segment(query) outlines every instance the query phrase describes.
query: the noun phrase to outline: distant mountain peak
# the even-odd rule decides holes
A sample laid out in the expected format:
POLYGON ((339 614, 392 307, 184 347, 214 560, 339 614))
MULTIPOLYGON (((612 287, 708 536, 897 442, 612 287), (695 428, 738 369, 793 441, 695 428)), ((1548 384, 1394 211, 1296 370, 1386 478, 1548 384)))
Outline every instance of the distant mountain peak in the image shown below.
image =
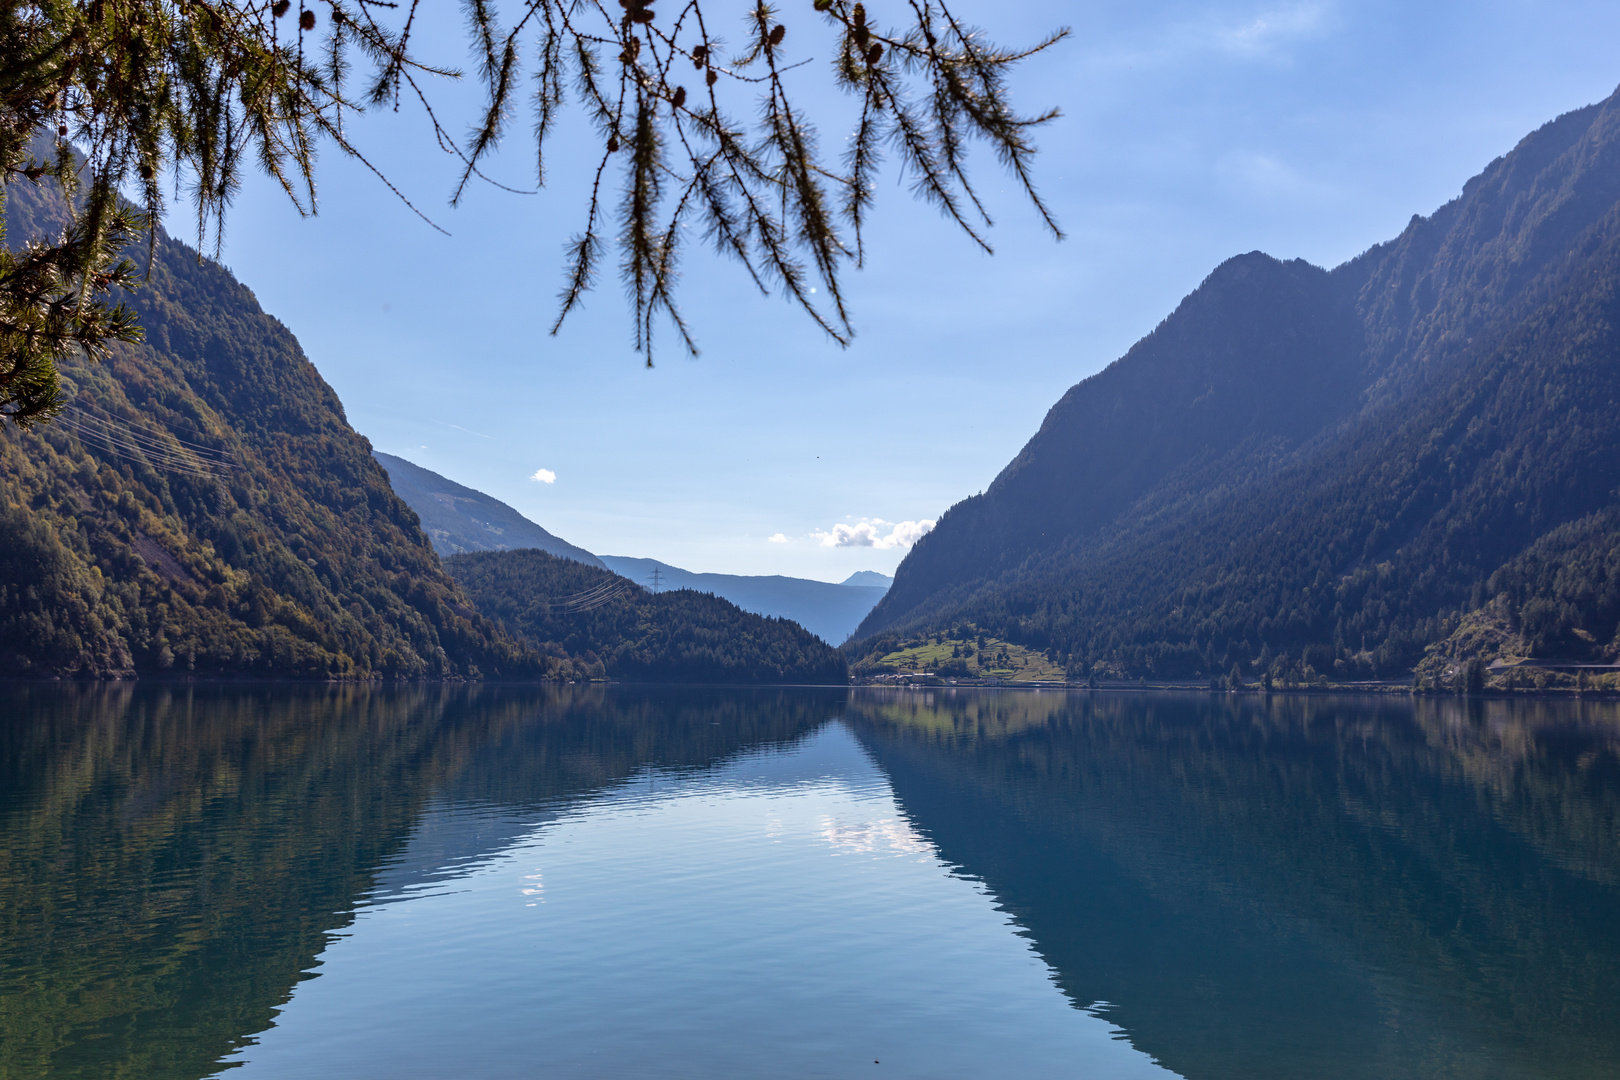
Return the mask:
POLYGON ((888 589, 893 583, 894 578, 874 571, 859 571, 854 573, 839 584, 846 586, 854 586, 877 587, 888 589))
POLYGON ((829 643, 841 644, 886 592, 889 579, 877 574, 869 574, 877 583, 859 580, 861 573, 842 584, 776 575, 760 576, 691 572, 657 560, 609 555, 600 558, 613 571, 651 589, 656 571, 659 591, 689 589, 722 597, 747 612, 794 620, 829 643))
POLYGON ((423 530, 441 556, 477 551, 495 551, 533 548, 600 568, 606 568, 592 553, 558 538, 505 503, 475 489, 468 488, 405 459, 375 450, 372 454, 387 472, 396 494, 417 513, 423 530))

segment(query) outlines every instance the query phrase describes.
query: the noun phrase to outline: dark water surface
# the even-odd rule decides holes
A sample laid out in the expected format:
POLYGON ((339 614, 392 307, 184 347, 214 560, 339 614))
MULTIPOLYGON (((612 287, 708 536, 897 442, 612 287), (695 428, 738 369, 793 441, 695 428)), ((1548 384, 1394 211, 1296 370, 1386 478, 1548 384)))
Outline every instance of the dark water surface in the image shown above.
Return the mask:
POLYGON ((1620 1077, 1620 708, 1606 704, 967 691, 238 687, 0 686, 0 1078, 127 1078, 908 1077, 1620 1077))

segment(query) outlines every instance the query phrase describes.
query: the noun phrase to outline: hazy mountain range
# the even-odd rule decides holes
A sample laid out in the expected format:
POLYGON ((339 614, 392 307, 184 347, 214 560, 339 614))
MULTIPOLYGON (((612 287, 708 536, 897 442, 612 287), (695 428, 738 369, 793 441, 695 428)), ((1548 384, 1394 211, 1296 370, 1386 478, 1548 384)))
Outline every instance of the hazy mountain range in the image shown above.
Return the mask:
POLYGON ((840 584, 782 576, 754 576, 691 572, 651 559, 602 555, 601 560, 613 571, 649 587, 657 569, 660 589, 689 589, 721 596, 746 611, 793 620, 832 644, 843 643, 884 595, 892 579, 871 571, 859 572, 840 584))
MULTIPOLYGON (((238 676, 331 679, 616 679, 688 682, 844 682, 843 656, 799 625, 742 611, 724 598, 687 592, 655 597, 497 502, 394 457, 392 479, 420 508, 413 512, 290 332, 223 268, 159 233, 150 276, 128 301, 138 310, 146 340, 119 347, 100 365, 70 360, 62 371, 73 402, 58 421, 28 431, 0 428, 0 676, 238 676), (421 524, 433 529, 439 547, 528 545, 520 549, 448 556, 467 586, 448 574, 421 524)), ((67 208, 53 188, 17 183, 5 193, 9 235, 22 238, 60 232, 67 208)))
POLYGON ((1456 633, 1489 652, 1610 658, 1620 650, 1620 103, 1613 98, 1549 122, 1466 184, 1460 197, 1332 271, 1255 252, 1228 260, 1126 356, 1066 392, 1029 443, 984 492, 953 506, 902 562, 893 587, 857 631, 866 642, 975 625, 1063 658, 1072 670, 1191 677, 1288 664, 1339 677, 1402 676, 1432 647, 1457 657, 1456 633))
POLYGON ((793 620, 831 644, 842 643, 885 593, 893 579, 873 571, 859 571, 841 584, 776 575, 737 575, 691 572, 654 559, 595 555, 548 532, 505 503, 396 456, 375 451, 374 456, 387 470, 395 491, 420 516, 422 527, 441 556, 483 551, 500 551, 530 548, 616 572, 651 590, 689 589, 718 596, 753 614, 793 620))

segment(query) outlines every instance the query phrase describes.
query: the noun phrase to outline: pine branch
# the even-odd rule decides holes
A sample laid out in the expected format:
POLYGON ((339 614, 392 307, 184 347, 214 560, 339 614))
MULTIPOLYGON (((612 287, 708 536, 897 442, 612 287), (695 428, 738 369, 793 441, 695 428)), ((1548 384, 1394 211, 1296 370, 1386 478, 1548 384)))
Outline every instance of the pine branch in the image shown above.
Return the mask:
POLYGON ((325 143, 369 169, 414 214, 439 229, 352 141, 345 114, 414 104, 427 116, 434 146, 457 164, 449 202, 457 206, 475 180, 505 189, 484 168, 505 142, 520 92, 531 94, 536 185, 544 186, 569 84, 605 148, 595 169, 584 229, 568 245, 555 332, 594 286, 611 246, 632 312, 634 345, 651 359, 655 319, 667 317, 689 353, 697 348, 677 301, 684 234, 697 221, 714 253, 738 261, 761 292, 779 291, 836 341, 846 344, 853 329, 842 277, 847 265, 862 266, 878 176, 891 155, 915 196, 933 204, 984 250, 991 220, 968 174, 969 144, 984 140, 1055 237, 1063 234, 1033 182, 1034 131, 1057 117, 1056 109, 1025 117, 1012 108, 1007 78, 1018 63, 1064 40, 1063 29, 1022 50, 1003 50, 960 22, 942 0, 903 0, 901 27, 879 26, 861 2, 814 0, 815 13, 838 34, 831 84, 854 100, 858 117, 847 149, 830 163, 797 96, 808 59, 790 62, 791 16, 759 0, 745 8, 743 46, 732 55, 711 24, 714 0, 523 0, 506 20, 490 0, 462 0, 467 37, 481 85, 482 105, 465 136, 444 124, 426 83, 462 74, 418 55, 420 0, 32 0, 28 6, 0 6, 0 172, 6 183, 53 178, 73 200, 76 232, 0 267, 0 412, 21 422, 50 413, 54 359, 74 348, 93 355, 136 329, 127 309, 104 300, 127 275, 108 239, 145 233, 149 251, 169 202, 160 184, 169 180, 194 203, 199 248, 221 252, 228 213, 249 164, 273 180, 300 214, 317 213, 316 152, 325 143), (609 172, 623 185, 609 237, 600 194, 609 172), (36 162, 29 142, 41 127, 59 134, 52 159, 36 162), (755 120, 737 124, 728 113, 751 98, 755 120), (137 192, 143 207, 125 214, 119 192, 137 192))

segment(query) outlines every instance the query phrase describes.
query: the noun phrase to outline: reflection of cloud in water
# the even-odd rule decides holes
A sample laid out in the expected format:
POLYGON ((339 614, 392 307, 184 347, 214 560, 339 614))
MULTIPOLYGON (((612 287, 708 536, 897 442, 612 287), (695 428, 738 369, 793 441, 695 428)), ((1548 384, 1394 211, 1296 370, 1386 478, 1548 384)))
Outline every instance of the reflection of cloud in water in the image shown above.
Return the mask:
POLYGON ((878 853, 901 855, 934 856, 934 846, 914 830, 904 818, 890 818, 853 824, 840 822, 829 816, 822 816, 820 836, 833 848, 849 853, 878 853))

